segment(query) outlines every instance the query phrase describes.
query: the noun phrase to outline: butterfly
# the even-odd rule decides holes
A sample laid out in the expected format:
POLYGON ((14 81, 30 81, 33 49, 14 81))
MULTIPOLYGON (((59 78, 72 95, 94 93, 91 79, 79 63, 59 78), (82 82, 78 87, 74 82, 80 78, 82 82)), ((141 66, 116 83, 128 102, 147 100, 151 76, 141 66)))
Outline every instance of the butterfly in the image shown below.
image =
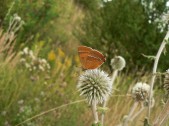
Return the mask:
POLYGON ((81 64, 82 64, 82 68, 86 70, 89 69, 95 69, 99 67, 106 61, 106 57, 100 52, 96 50, 86 46, 79 46, 78 48, 78 52, 81 64))

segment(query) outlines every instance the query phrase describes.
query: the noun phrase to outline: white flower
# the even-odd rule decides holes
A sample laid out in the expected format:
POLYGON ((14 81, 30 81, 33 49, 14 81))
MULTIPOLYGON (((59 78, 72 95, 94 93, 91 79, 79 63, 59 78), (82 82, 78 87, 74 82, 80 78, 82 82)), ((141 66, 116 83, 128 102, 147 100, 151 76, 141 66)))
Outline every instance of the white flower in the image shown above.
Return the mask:
POLYGON ((136 83, 137 84, 133 87, 132 91, 132 94, 133 98, 137 101, 143 101, 147 100, 149 95, 150 87, 148 84, 140 82, 136 83))
POLYGON ((30 50, 29 53, 30 58, 34 59, 33 60, 37 58, 35 57, 32 50, 30 50))
POLYGON ((18 101, 18 104, 21 105, 24 103, 24 100, 22 99, 18 101))
POLYGON ((2 116, 6 116, 7 112, 6 111, 2 111, 1 115, 2 113, 2 116))
POLYGON ((97 102, 98 103, 102 103, 102 102, 107 100, 107 99, 111 93, 112 89, 112 86, 110 78, 109 79, 108 74, 103 71, 102 71, 98 69, 93 69, 95 70, 86 70, 80 77, 78 83, 77 88, 80 93, 80 95, 82 95, 86 98, 90 105, 93 100, 97 102))
POLYGON ((112 68, 112 69, 117 70, 121 70, 125 67, 126 63, 124 58, 120 56, 116 56, 116 57, 112 59, 110 64, 112 68))
POLYGON ((41 62, 45 64, 47 64, 47 63, 46 59, 41 59, 41 62))
POLYGON ((21 17, 20 17, 16 14, 14 14, 14 20, 18 21, 19 23, 21 21, 21 17))
POLYGON ((28 46, 27 48, 26 46, 23 50, 23 53, 27 55, 29 52, 28 46))
POLYGON ((29 65, 31 64, 26 63, 25 62, 25 67, 28 68, 32 67, 29 65))
POLYGON ((38 67, 41 71, 45 71, 44 67, 41 65, 38 66, 38 67))
POLYGON ((26 61, 26 59, 25 58, 21 58, 20 61, 21 63, 25 63, 26 61))

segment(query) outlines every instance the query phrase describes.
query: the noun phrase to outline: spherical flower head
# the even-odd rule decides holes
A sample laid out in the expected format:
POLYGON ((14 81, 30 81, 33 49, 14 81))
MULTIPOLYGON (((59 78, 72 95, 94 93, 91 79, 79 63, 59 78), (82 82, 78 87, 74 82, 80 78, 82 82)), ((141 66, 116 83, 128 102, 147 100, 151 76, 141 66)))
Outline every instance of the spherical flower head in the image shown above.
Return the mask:
POLYGON ((132 97, 137 101, 146 101, 148 99, 149 95, 150 86, 148 84, 140 82, 136 83, 137 84, 133 87, 132 92, 132 97))
POLYGON ((26 47, 23 49, 23 53, 26 55, 28 55, 29 51, 29 49, 30 48, 26 47))
POLYGON ((79 78, 79 79, 78 83, 77 88, 80 93, 80 95, 81 95, 85 97, 89 103, 90 105, 92 101, 96 101, 98 103, 102 103, 102 102, 107 100, 107 99, 110 95, 112 90, 112 86, 110 78, 109 79, 108 74, 103 71, 102 71, 98 69, 93 69, 95 70, 87 70, 83 73, 82 74, 79 78))
POLYGON ((164 80, 164 88, 166 91, 168 95, 169 93, 169 69, 167 70, 166 71, 166 72, 164 80))
POLYGON ((21 17, 18 16, 18 14, 14 14, 14 20, 17 20, 15 21, 20 22, 21 21, 21 17))
POLYGON ((116 56, 116 57, 112 59, 110 64, 112 68, 112 69, 116 70, 120 70, 119 71, 123 69, 125 67, 126 63, 124 58, 120 56, 116 56))

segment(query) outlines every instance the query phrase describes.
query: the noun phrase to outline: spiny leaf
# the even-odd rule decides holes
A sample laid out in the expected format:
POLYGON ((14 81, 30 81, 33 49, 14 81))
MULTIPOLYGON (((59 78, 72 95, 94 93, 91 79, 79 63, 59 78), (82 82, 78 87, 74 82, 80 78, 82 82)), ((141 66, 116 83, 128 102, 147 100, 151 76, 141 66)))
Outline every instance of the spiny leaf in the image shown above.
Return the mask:
POLYGON ((147 58, 151 60, 154 60, 156 57, 152 55, 148 55, 142 54, 142 57, 143 55, 146 59, 147 58))
POLYGON ((107 107, 97 107, 98 112, 104 113, 108 110, 110 109, 107 107))

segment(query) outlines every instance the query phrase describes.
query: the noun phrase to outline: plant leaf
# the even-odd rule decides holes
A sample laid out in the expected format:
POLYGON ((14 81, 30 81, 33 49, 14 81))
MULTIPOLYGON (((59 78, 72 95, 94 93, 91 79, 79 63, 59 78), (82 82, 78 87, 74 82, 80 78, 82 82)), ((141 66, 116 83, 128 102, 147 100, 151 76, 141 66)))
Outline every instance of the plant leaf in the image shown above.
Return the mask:
POLYGON ((151 60, 154 60, 156 57, 152 55, 148 55, 142 54, 142 57, 143 55, 146 59, 147 58, 151 60))

